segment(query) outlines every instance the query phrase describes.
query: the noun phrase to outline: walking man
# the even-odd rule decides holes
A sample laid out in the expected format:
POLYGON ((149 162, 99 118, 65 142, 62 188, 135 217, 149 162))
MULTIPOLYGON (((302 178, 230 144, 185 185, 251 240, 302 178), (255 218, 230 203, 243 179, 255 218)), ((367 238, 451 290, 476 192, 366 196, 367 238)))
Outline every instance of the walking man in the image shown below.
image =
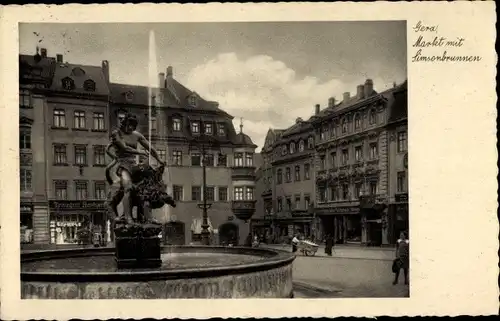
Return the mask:
POLYGON ((395 272, 395 278, 393 282, 394 285, 398 283, 399 276, 401 268, 402 270, 403 268, 405 284, 409 284, 408 276, 409 268, 409 241, 405 232, 401 232, 400 237, 397 241, 396 250, 396 258, 398 266, 397 272, 395 272))

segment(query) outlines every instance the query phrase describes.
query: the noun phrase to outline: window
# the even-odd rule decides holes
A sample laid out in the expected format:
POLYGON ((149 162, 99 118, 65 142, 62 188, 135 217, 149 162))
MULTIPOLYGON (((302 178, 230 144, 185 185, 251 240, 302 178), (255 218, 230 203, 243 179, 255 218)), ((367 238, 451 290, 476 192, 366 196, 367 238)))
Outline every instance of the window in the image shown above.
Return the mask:
POLYGON ((254 188, 252 187, 246 187, 246 200, 254 200, 254 188))
POLYGON ((75 195, 77 200, 84 200, 88 199, 88 193, 87 195, 88 190, 87 183, 86 181, 78 181, 76 182, 75 183, 75 195))
POLYGON ((347 133, 348 131, 348 124, 346 119, 344 118, 341 123, 342 133, 347 133))
POLYGON ((404 172, 398 172, 397 175, 397 192, 400 193, 404 192, 405 190, 406 173, 404 172))
POLYGON ((31 128, 29 127, 20 127, 19 146, 20 149, 31 149, 31 128))
POLYGON ((213 133, 213 124, 211 123, 205 123, 205 134, 212 135, 213 133))
POLYGON ((243 153, 235 153, 234 156, 234 166, 236 167, 240 167, 244 166, 243 155, 243 153))
POLYGON ((296 195, 295 198, 294 203, 295 201, 295 209, 300 209, 300 205, 301 199, 300 195, 296 195))
POLYGON ((65 128, 66 126, 66 124, 65 111, 61 109, 55 109, 53 112, 53 126, 56 127, 61 128, 65 128))
POLYGON ((225 128, 224 124, 219 124, 218 127, 218 135, 221 136, 225 136, 225 128))
POLYGON ((155 132, 157 129, 157 120, 155 116, 151 116, 150 119, 150 121, 151 131, 155 132))
POLYGON ((376 112, 373 108, 371 111, 370 109, 369 116, 369 124, 372 125, 376 123, 376 112))
POLYGON ((322 202, 326 202, 326 188, 322 186, 318 188, 319 197, 319 201, 322 202))
POLYGON ((219 153, 221 154, 218 154, 217 166, 223 167, 227 166, 227 155, 223 154, 219 153))
POLYGON ((355 149, 355 158, 356 162, 358 162, 362 161, 363 156, 362 155, 362 147, 360 146, 356 146, 355 149))
POLYGON ((173 197, 175 201, 183 201, 183 186, 177 185, 173 185, 173 197))
POLYGON ((23 108, 32 108, 31 96, 29 91, 27 90, 21 89, 19 95, 20 106, 23 108))
POLYGON ((234 190, 234 200, 239 201, 239 200, 243 200, 244 198, 243 191, 243 187, 235 187, 234 190))
POLYGON ((334 168, 337 166, 336 153, 337 152, 331 152, 330 155, 330 159, 331 167, 334 168))
POLYGON ((355 186, 355 191, 354 195, 355 199, 359 199, 360 195, 361 197, 362 189, 362 184, 360 183, 356 183, 355 186))
POLYGON ((286 209, 287 211, 291 211, 292 209, 292 202, 290 197, 287 197, 286 200, 286 209))
POLYGON ((96 85, 94 81, 90 80, 86 80, 83 85, 85 91, 94 92, 96 89, 96 85))
POLYGON ((61 80, 61 82, 63 89, 68 90, 73 90, 75 86, 73 79, 66 77, 61 80))
POLYGON ((327 138, 328 128, 325 126, 323 126, 320 131, 320 139, 322 140, 326 140, 328 137, 327 138))
POLYGON ((322 155, 320 157, 320 170, 322 170, 326 169, 326 165, 325 167, 326 163, 325 157, 326 156, 322 155))
POLYGON ((284 145, 280 148, 282 148, 282 156, 287 155, 288 151, 288 147, 285 145, 284 145))
POLYGON ((308 149, 312 149, 314 146, 314 139, 313 137, 309 137, 308 140, 308 149))
POLYGON ((98 146, 94 146, 94 165, 105 165, 105 146, 100 145, 98 146))
POLYGON ((349 158, 349 156, 348 149, 344 149, 343 151, 342 149, 342 165, 344 165, 348 164, 349 158))
POLYGON ((378 147, 377 143, 371 143, 370 146, 370 158, 372 159, 376 159, 378 156, 378 147))
POLYGON ((282 171, 280 168, 277 172, 277 184, 282 184, 283 180, 283 176, 282 171))
POLYGON ((197 122, 193 122, 191 125, 192 133, 199 133, 200 131, 200 124, 197 122))
POLYGON ((105 200, 106 198, 106 183, 103 181, 98 181, 94 183, 95 200, 96 199, 101 200, 105 200))
POLYGON ((301 179, 300 166, 295 166, 295 181, 300 181, 301 179))
POLYGON ((166 154, 166 150, 162 149, 158 149, 158 151, 157 149, 158 155, 161 161, 166 162, 167 157, 166 154))
POLYGON ((75 111, 74 114, 74 128, 79 129, 85 129, 86 127, 85 116, 85 112, 81 111, 75 111))
POLYGON ((228 200, 228 196, 227 187, 219 187, 218 190, 218 200, 221 201, 226 201, 228 200))
POLYGON ((303 152, 305 148, 305 144, 303 140, 300 140, 299 143, 299 148, 298 146, 299 152, 303 152))
POLYGON ((55 144, 57 145, 54 145, 54 164, 57 165, 67 164, 67 160, 66 145, 59 144, 55 144))
POLYGON ((248 167, 252 167, 253 165, 253 154, 251 153, 247 153, 245 154, 246 162, 246 166, 248 167))
POLYGON ((310 196, 309 195, 305 195, 307 196, 304 196, 304 203, 306 211, 308 208, 309 210, 309 208, 311 204, 310 200, 310 196))
POLYGON ((197 106, 197 97, 196 95, 193 95, 189 96, 188 102, 190 106, 195 107, 197 106))
POLYGON ((293 143, 290 143, 289 147, 290 151, 290 155, 291 154, 295 153, 295 143, 291 142, 293 143))
POLYGON ((96 130, 105 130, 104 115, 104 113, 96 112, 94 112, 93 115, 93 129, 96 130))
POLYGON ((20 171, 20 191, 23 192, 28 192, 32 190, 32 173, 30 169, 21 168, 20 171))
POLYGON ((336 186, 330 186, 329 189, 329 199, 332 201, 334 201, 338 199, 337 194, 338 191, 336 186))
POLYGON ((361 127, 361 119, 359 114, 356 114, 354 117, 354 126, 356 130, 360 129, 361 127))
POLYGON ((371 181, 369 184, 370 191, 370 195, 376 195, 377 193, 377 181, 371 181))
POLYGON ((209 166, 213 167, 214 165, 214 155, 212 154, 206 153, 203 158, 204 164, 205 166, 209 166))
POLYGON ((87 149, 85 145, 75 145, 74 149, 75 151, 75 164, 78 165, 87 165, 87 149))
POLYGON ((304 164, 304 178, 305 180, 309 180, 310 178, 310 164, 304 164))
POLYGON ((201 201, 201 187, 199 186, 192 186, 192 201, 201 201))
POLYGON ((67 200, 67 181, 58 180, 54 182, 55 190, 55 198, 58 200, 67 200))
POLYGON ((177 132, 181 131, 181 120, 178 118, 174 118, 173 121, 172 125, 173 131, 177 132))
POLYGON ((283 205, 282 201, 283 201, 281 197, 280 196, 277 200, 277 212, 282 212, 283 210, 283 205))
POLYGON ((209 201, 214 201, 215 199, 215 188, 210 186, 207 186, 206 189, 206 194, 205 192, 206 200, 209 201))
POLYGON ((407 133, 405 132, 400 132, 397 134, 398 144, 398 148, 397 146, 398 152, 403 152, 407 151, 407 133))
POLYGON ((289 182, 291 182, 291 171, 289 167, 287 167, 285 172, 286 180, 287 184, 289 182))
POLYGON ((192 153, 191 156, 191 165, 194 166, 201 166, 201 157, 200 153, 192 153))
POLYGON ((173 165, 178 165, 178 166, 182 165, 182 151, 178 150, 174 150, 172 155, 173 159, 173 165))
POLYGON ((347 183, 343 183, 342 186, 342 198, 343 200, 347 200, 349 197, 349 185, 347 183))

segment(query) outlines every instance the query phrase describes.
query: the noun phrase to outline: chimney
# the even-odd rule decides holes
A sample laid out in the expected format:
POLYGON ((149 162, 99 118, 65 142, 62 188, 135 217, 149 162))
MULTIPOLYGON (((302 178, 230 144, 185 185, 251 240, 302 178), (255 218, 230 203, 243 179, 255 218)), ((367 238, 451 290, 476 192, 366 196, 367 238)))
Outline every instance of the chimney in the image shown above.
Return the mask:
POLYGON ((173 77, 173 68, 172 66, 168 66, 167 69, 166 76, 169 77, 173 77))
POLYGON ((109 62, 107 60, 103 60, 102 63, 102 70, 106 81, 108 84, 110 80, 109 71, 109 62))
POLYGON ((343 95, 343 101, 346 102, 350 99, 350 92, 344 92, 343 95))
POLYGON ((299 116, 296 120, 296 124, 302 123, 303 121, 304 120, 300 117, 299 116))
POLYGON ((56 62, 59 63, 63 63, 63 55, 61 54, 57 54, 56 57, 56 62))
POLYGON ((330 97, 328 101, 328 106, 329 108, 333 108, 335 105, 335 99, 334 97, 330 97))
POLYGON ((357 99, 363 99, 364 97, 364 85, 358 85, 357 88, 357 99))
POLYGON ((45 48, 41 48, 41 57, 43 58, 47 58, 47 49, 45 48))
POLYGON ((316 104, 315 107, 315 115, 319 114, 320 110, 320 104, 316 104))
POLYGON ((364 97, 367 98, 371 96, 373 92, 373 80, 371 79, 366 79, 364 87, 364 97))
POLYGON ((163 72, 158 74, 158 87, 161 88, 165 88, 165 72, 164 74, 163 72))

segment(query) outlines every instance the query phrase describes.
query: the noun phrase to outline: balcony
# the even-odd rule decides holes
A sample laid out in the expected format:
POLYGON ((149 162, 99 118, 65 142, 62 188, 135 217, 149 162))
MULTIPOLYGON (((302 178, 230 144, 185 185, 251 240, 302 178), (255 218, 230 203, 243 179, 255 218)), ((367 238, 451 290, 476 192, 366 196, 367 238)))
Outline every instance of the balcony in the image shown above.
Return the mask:
POLYGON ((256 176, 255 173, 255 167, 232 167, 232 179, 235 180, 244 180, 255 181, 256 176))
POLYGON ((237 218, 242 220, 246 222, 252 217, 255 212, 256 208, 256 200, 239 200, 237 201, 232 201, 232 211, 233 213, 237 218))

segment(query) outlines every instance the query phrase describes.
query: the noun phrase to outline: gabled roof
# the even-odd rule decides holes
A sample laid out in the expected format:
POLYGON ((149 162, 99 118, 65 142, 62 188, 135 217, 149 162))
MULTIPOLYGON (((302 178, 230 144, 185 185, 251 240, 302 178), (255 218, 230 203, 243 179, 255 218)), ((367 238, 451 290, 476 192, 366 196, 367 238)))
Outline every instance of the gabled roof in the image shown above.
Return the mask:
POLYGON ((96 66, 62 63, 55 63, 55 71, 53 80, 50 89, 56 91, 66 91, 63 86, 62 79, 68 78, 72 79, 74 83, 74 89, 69 92, 82 93, 93 93, 99 95, 109 95, 109 88, 101 66, 96 66), (84 82, 91 79, 95 84, 95 91, 91 92, 84 90, 84 82))

